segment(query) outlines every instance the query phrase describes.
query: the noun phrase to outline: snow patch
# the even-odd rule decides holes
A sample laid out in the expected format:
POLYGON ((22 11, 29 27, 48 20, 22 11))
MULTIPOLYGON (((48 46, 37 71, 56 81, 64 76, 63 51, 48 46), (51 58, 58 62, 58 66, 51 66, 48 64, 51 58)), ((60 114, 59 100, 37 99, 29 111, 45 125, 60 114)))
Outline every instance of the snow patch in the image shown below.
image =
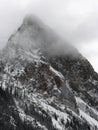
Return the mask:
POLYGON ((89 123, 93 128, 93 130, 96 130, 96 127, 98 130, 98 121, 97 121, 93 118, 91 117, 81 110, 79 110, 80 112, 80 116, 84 118, 84 120, 85 118, 88 123, 89 121, 89 123))
POLYGON ((64 77, 60 72, 56 70, 52 67, 50 65, 50 70, 53 72, 62 79, 64 79, 64 77))

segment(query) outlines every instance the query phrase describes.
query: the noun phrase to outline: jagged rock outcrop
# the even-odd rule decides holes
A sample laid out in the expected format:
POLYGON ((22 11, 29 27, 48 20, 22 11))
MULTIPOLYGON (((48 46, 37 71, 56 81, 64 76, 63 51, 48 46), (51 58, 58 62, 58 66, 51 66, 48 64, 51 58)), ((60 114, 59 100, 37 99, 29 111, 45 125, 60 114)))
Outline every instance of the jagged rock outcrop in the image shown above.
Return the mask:
POLYGON ((7 45, 1 54, 0 65, 0 126, 0 130, 85 130, 98 130, 98 110, 98 76, 91 65, 75 48, 68 44, 58 36, 47 26, 42 23, 39 19, 34 16, 33 17, 29 16, 24 19, 23 23, 16 33, 11 36, 8 41, 7 45))

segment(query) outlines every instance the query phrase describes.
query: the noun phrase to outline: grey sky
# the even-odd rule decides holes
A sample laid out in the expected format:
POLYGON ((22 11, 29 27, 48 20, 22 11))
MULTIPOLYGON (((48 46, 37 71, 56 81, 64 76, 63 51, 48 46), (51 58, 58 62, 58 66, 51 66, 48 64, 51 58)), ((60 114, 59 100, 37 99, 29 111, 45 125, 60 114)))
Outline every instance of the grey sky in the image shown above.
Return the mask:
POLYGON ((97 71, 98 73, 98 0, 0 0, 0 48, 3 48, 7 41, 7 40, 12 33, 21 25, 22 21, 26 14, 32 13, 39 16, 44 22, 50 26, 60 34, 60 35, 71 43, 73 43, 78 49, 79 47, 80 52, 89 59, 92 64, 97 71))

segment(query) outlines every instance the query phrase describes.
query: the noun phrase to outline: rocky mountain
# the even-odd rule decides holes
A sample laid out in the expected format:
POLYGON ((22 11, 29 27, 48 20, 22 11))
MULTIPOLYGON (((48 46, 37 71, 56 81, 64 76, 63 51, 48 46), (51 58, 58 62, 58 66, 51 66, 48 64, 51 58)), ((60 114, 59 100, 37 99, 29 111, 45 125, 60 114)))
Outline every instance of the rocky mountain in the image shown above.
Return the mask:
POLYGON ((0 55, 0 130, 98 130, 98 74, 94 70, 92 66, 87 59, 82 56, 77 50, 61 38, 51 29, 47 26, 42 23, 37 17, 33 16, 27 16, 20 27, 9 39, 7 45, 0 55))

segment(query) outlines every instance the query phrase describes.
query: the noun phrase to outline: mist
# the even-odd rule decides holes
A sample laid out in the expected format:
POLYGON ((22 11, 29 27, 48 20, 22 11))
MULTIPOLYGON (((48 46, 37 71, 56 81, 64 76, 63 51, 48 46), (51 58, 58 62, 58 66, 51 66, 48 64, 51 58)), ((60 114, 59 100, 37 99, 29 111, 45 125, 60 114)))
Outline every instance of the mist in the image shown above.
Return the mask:
POLYGON ((2 49, 6 45, 7 41, 11 34, 16 31, 19 26, 21 25, 24 18, 27 14, 33 14, 39 17, 44 23, 48 25, 60 35, 64 39, 73 45, 77 48, 78 48, 81 53, 88 58, 94 67, 97 72, 98 70, 98 66, 97 68, 98 60, 98 51, 97 53, 98 47, 98 14, 98 1, 96 0, 52 0, 24 0, 2 0, 0 6, 0 18, 1 16, 0 25, 0 48, 2 49))

